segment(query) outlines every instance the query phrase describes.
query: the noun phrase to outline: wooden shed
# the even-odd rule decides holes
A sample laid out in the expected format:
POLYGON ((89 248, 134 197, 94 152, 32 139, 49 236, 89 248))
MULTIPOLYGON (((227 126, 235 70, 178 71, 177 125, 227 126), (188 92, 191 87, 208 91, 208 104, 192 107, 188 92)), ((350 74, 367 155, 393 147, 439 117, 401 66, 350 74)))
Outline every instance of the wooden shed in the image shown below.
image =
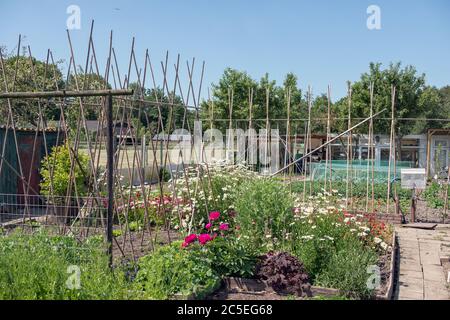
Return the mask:
POLYGON ((40 190, 39 185, 41 177, 39 171, 41 162, 46 154, 46 149, 50 152, 51 148, 57 144, 57 138, 58 134, 56 129, 49 129, 37 131, 35 129, 19 128, 11 129, 13 128, 0 127, 0 204, 4 203, 9 204, 19 204, 23 203, 24 199, 23 195, 38 195, 40 190))

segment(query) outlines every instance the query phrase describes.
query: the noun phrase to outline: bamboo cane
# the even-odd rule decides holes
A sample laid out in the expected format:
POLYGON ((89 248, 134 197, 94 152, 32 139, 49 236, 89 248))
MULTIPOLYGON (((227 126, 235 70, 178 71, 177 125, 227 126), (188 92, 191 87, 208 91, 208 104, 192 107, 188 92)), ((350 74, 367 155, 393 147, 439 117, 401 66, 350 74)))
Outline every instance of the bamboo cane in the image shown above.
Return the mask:
POLYGON ((391 191, 391 165, 393 150, 394 125, 394 112, 395 96, 396 90, 394 85, 392 85, 391 88, 391 123, 390 138, 389 145, 390 143, 389 153, 388 172, 387 183, 388 183, 386 203, 386 213, 389 214, 390 193, 391 191))
MULTIPOLYGON (((346 210, 348 209, 349 199, 349 188, 351 188, 350 178, 351 176, 351 171, 352 153, 352 133, 351 130, 347 136, 347 166, 346 193, 346 210)), ((348 121, 347 125, 349 130, 351 127, 351 101, 352 89, 350 81, 348 83, 348 121)))

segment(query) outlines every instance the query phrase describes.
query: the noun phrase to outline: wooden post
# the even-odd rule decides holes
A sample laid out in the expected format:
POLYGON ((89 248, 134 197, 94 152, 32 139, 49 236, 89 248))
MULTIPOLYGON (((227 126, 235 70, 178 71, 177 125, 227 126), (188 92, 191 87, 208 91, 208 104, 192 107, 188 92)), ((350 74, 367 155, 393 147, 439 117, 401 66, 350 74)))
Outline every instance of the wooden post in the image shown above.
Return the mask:
POLYGON ((396 86, 392 85, 391 90, 391 120, 390 141, 389 159, 388 166, 387 189, 386 210, 386 214, 390 213, 389 212, 389 207, 391 187, 391 180, 390 182, 391 174, 391 164, 393 152, 394 128, 394 116, 395 94, 395 87, 396 86))
POLYGON ((410 223, 414 223, 415 222, 416 210, 416 191, 415 186, 412 190, 411 208, 411 219, 410 223))
POLYGON ((113 256, 112 244, 113 236, 112 232, 113 220, 114 205, 113 201, 114 197, 114 179, 113 174, 114 166, 113 159, 114 155, 113 132, 113 99, 111 93, 107 97, 106 111, 107 129, 107 186, 108 194, 107 217, 107 230, 106 230, 108 250, 109 260, 109 265, 112 266, 113 256))
MULTIPOLYGON (((346 172, 347 170, 346 181, 346 202, 345 206, 346 210, 348 209, 349 199, 349 188, 351 188, 350 178, 352 175, 351 170, 351 166, 353 158, 352 141, 352 133, 351 130, 348 134, 347 139, 347 165, 346 172)), ((351 127, 351 101, 352 89, 350 81, 348 83, 348 119, 347 126, 349 130, 351 127)))

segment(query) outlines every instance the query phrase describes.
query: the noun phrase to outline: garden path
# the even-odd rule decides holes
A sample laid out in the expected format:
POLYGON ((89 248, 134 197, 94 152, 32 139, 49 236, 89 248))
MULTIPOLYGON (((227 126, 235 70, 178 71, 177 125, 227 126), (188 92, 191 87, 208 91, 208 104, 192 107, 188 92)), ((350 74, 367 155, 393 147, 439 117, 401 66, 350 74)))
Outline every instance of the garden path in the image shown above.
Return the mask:
POLYGON ((398 235, 399 251, 398 280, 395 293, 394 298, 400 300, 414 299, 423 300, 450 300, 449 287, 450 289, 449 276, 445 273, 449 272, 447 267, 450 257, 450 225, 439 225, 433 230, 427 230, 411 228, 406 228, 401 226, 395 227, 398 235))

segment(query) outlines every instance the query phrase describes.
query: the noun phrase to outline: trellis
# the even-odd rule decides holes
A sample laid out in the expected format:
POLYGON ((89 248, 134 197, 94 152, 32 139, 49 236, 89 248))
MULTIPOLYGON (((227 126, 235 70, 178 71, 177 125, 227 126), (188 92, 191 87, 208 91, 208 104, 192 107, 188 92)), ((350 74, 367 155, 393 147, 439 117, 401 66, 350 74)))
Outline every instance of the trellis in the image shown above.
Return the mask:
MULTIPOLYGON (((100 72, 93 36, 93 25, 92 21, 83 73, 78 71, 70 34, 67 30, 70 53, 66 82, 72 87, 60 88, 53 52, 48 49, 45 65, 45 74, 51 74, 53 91, 43 91, 44 84, 38 83, 30 46, 27 59, 30 81, 36 89, 32 92, 17 92, 15 87, 20 54, 21 40, 19 35, 13 79, 7 79, 4 53, 0 50, 1 65, 0 102, 3 113, 7 115, 2 124, 6 129, 1 151, 0 166, 0 177, 5 167, 11 167, 23 186, 25 203, 21 204, 14 200, 9 201, 6 211, 13 211, 11 225, 29 227, 28 223, 41 214, 46 219, 41 222, 43 226, 56 227, 57 233, 70 234, 82 238, 96 232, 106 235, 110 258, 115 248, 121 256, 137 259, 143 250, 153 250, 162 231, 165 235, 165 241, 170 242, 178 235, 171 228, 170 215, 178 216, 180 221, 183 214, 178 203, 174 202, 170 208, 164 200, 165 195, 169 194, 173 201, 178 197, 175 182, 170 187, 164 182, 163 169, 169 168, 167 173, 172 181, 181 180, 189 195, 195 195, 205 184, 192 182, 187 167, 197 168, 197 180, 210 184, 209 164, 201 157, 204 146, 192 150, 201 161, 192 164, 187 161, 175 165, 170 153, 171 147, 170 133, 176 129, 186 129, 192 133, 191 118, 201 120, 199 113, 205 63, 201 63, 201 72, 196 82, 194 76, 195 58, 186 62, 185 87, 183 87, 181 58, 178 54, 172 67, 169 63, 169 53, 159 64, 152 64, 149 51, 145 50, 143 65, 140 66, 136 58, 135 41, 133 37, 129 55, 127 72, 122 76, 113 42, 113 32, 109 36, 109 48, 104 72, 100 72), (39 195, 39 190, 31 190, 29 177, 24 175, 16 131, 20 128, 15 122, 14 99, 21 98, 37 104, 37 124, 34 129, 33 158, 38 134, 42 132, 46 157, 50 154, 46 141, 46 131, 50 126, 43 112, 45 106, 52 102, 60 110, 60 117, 57 122, 57 144, 66 143, 70 149, 71 165, 67 193, 63 196, 52 194, 46 197, 39 195), (90 169, 87 178, 90 187, 85 195, 80 195, 75 182, 75 170, 84 134, 90 169), (141 193, 144 213, 144 225, 141 230, 132 231, 127 217, 137 210, 130 206, 136 193, 141 193), (141 133, 142 125, 139 120, 135 128, 123 130, 125 124, 130 125, 136 117, 145 119, 146 124, 153 122, 148 107, 156 111, 157 117, 153 121, 157 134, 141 133), (13 134, 15 152, 19 162, 16 169, 5 158, 7 134, 13 134), (163 214, 164 230, 150 226, 150 216, 153 209, 163 214), (151 162, 150 178, 146 178, 146 162, 141 141, 148 141, 151 162), (92 135, 88 128, 88 109, 96 111, 97 128, 92 135), (68 128, 67 110, 76 107, 76 127, 68 128), (91 88, 91 74, 104 78, 103 88, 91 88), (174 108, 181 108, 183 113, 180 127, 176 127, 174 108), (144 90, 148 87, 153 89, 153 101, 149 101, 144 90), (114 236, 112 229, 116 226, 122 232, 122 236, 114 236), (63 219, 63 223, 51 223, 51 216, 63 219), (106 149, 106 163, 102 162, 103 149, 106 149), (161 84, 157 85, 158 69, 160 70, 161 84), (121 180, 124 173, 129 183, 121 180), (131 81, 134 77, 136 85, 132 88, 131 81), (117 122, 119 126, 119 135, 115 131, 117 122), (71 215, 73 209, 75 217, 71 215)), ((416 119, 394 119, 396 88, 391 89, 391 116, 383 117, 384 110, 374 113, 373 106, 374 83, 369 87, 371 113, 367 118, 351 119, 352 91, 350 83, 348 89, 348 116, 338 120, 347 121, 347 129, 333 136, 331 109, 331 87, 327 90, 327 117, 323 119, 311 119, 312 97, 312 87, 307 88, 308 117, 304 119, 292 118, 291 92, 286 93, 286 118, 273 119, 269 117, 271 91, 265 89, 265 118, 256 119, 253 114, 254 89, 248 91, 249 118, 239 119, 233 118, 234 90, 231 86, 228 91, 229 118, 223 119, 215 118, 214 101, 208 94, 208 119, 203 119, 212 130, 216 122, 225 122, 231 130, 240 123, 253 130, 258 122, 266 131, 264 157, 269 157, 269 133, 274 123, 283 123, 287 126, 284 138, 278 136, 276 141, 284 146, 283 167, 269 174, 282 176, 291 186, 296 174, 292 169, 294 165, 311 163, 314 151, 326 149, 324 189, 332 191, 333 185, 333 175, 330 143, 347 137, 347 155, 345 171, 347 209, 352 210, 352 138, 354 130, 364 124, 368 124, 368 146, 369 160, 366 165, 366 212, 374 212, 374 118, 389 122, 391 129, 389 143, 389 169, 387 182, 396 171, 394 129, 397 120, 412 121, 416 119), (313 120, 326 122, 326 141, 317 148, 312 148, 313 120), (297 159, 293 157, 292 142, 293 134, 295 142, 301 135, 304 141, 303 156, 297 159), (294 123, 304 124, 303 132, 294 131, 294 123)), ((302 199, 307 202, 307 196, 312 194, 311 183, 308 191, 305 172, 301 172, 303 187, 302 199)), ((386 213, 391 210, 389 202, 392 197, 391 184, 388 183, 386 213)), ((250 160, 252 147, 247 142, 244 162, 250 160)), ((213 210, 214 204, 205 199, 205 207, 213 210)), ((234 161, 234 150, 228 149, 227 154, 234 161)), ((188 155, 181 152, 179 156, 184 160, 188 155)), ((52 172, 52 164, 47 163, 48 169, 52 172)), ((191 209, 195 214, 195 208, 191 205, 191 209)), ((436 119, 446 121, 450 119, 436 119)))

